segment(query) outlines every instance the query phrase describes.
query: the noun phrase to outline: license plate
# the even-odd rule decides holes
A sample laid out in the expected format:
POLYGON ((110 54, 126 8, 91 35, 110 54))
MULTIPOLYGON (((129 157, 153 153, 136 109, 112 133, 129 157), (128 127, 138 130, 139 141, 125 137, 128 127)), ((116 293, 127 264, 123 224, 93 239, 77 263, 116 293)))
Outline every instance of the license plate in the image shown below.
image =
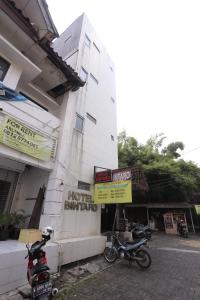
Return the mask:
POLYGON ((45 282, 45 283, 37 285, 38 286, 33 287, 33 296, 36 297, 40 296, 41 295, 47 293, 45 294, 50 294, 52 290, 52 283, 50 282, 45 282))
POLYGON ((112 246, 112 242, 106 242, 106 247, 111 248, 112 246))

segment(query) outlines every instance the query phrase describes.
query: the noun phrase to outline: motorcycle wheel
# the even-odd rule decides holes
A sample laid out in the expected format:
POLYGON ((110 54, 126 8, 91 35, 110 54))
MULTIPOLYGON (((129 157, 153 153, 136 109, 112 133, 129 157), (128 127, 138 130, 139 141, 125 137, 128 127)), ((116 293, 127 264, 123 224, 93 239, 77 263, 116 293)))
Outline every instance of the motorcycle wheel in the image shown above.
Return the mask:
POLYGON ((145 269, 149 268, 151 266, 151 262, 152 262, 150 254, 145 250, 142 249, 138 251, 136 255, 136 257, 142 258, 142 260, 136 260, 136 263, 141 267, 139 268, 145 269))
POLYGON ((111 248, 107 247, 106 247, 103 254, 105 259, 108 263, 113 263, 115 262, 117 258, 117 254, 114 248, 112 246, 111 248))

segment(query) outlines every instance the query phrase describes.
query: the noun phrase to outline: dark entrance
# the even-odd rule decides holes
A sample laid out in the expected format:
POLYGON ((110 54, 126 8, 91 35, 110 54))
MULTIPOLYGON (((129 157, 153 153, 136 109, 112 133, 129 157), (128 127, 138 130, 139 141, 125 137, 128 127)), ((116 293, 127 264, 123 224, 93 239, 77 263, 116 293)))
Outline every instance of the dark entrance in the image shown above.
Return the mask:
POLYGON ((18 177, 18 173, 16 172, 0 168, 0 213, 7 212, 5 211, 9 212, 11 208, 13 197, 17 181, 18 177))
POLYGON ((4 212, 5 207, 6 203, 8 197, 11 184, 10 182, 0 180, 0 213, 4 212))
POLYGON ((116 205, 114 204, 107 204, 109 205, 104 205, 101 210, 101 232, 111 231, 112 229, 115 216, 116 205))

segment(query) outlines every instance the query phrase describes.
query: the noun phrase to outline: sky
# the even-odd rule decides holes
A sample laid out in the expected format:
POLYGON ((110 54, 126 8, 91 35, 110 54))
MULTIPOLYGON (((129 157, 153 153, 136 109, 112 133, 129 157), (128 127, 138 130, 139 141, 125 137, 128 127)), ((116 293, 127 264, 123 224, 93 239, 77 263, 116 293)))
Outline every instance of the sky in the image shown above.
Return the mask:
POLYGON ((59 33, 63 32, 78 16, 85 12, 115 64, 117 99, 117 111, 118 133, 125 129, 128 136, 133 136, 142 144, 153 135, 163 132, 167 138, 165 144, 176 141, 182 141, 185 146, 183 158, 187 160, 192 160, 200 166, 200 117, 200 17, 200 1, 170 0, 75 0, 71 1, 61 0, 47 0, 50 12, 59 33))

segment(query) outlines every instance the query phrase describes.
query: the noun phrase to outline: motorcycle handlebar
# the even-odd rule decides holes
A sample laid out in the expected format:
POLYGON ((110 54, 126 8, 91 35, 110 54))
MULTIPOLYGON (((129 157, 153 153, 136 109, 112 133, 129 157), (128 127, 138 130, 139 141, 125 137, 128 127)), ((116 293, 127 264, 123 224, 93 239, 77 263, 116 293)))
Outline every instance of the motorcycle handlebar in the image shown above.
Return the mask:
POLYGON ((25 259, 29 257, 28 256, 35 254, 33 253, 37 251, 38 251, 46 244, 47 240, 45 238, 41 241, 37 243, 39 244, 34 245, 34 243, 30 248, 27 243, 26 248, 28 249, 28 253, 26 257, 25 258, 25 259))

